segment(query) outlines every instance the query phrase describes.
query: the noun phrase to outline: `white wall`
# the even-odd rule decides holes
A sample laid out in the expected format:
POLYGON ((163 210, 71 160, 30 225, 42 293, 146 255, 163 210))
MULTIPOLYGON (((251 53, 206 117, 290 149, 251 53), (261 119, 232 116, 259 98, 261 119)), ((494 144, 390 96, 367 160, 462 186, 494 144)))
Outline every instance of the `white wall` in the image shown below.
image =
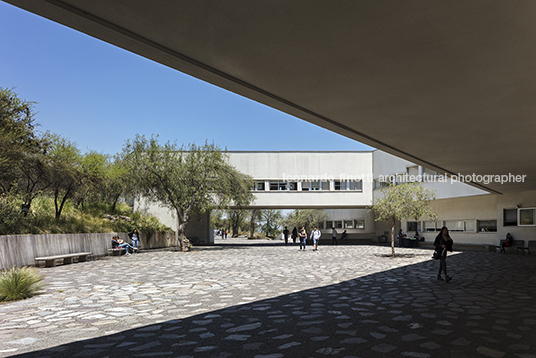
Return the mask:
POLYGON ((362 179, 362 191, 336 191, 332 190, 328 191, 254 191, 256 199, 252 206, 264 208, 279 208, 283 209, 304 208, 362 207, 371 205, 373 184, 372 177, 372 152, 229 152, 229 162, 238 170, 251 176, 256 180, 286 180, 290 181, 323 180, 329 180, 362 179))
POLYGON ((525 245, 530 241, 536 240, 536 226, 503 226, 503 209, 512 209, 517 207, 515 206, 520 206, 521 208, 536 207, 536 191, 524 191, 526 192, 510 193, 506 193, 497 197, 497 206, 496 215, 498 223, 498 236, 500 239, 504 239, 507 233, 511 233, 514 239, 525 241, 525 245))

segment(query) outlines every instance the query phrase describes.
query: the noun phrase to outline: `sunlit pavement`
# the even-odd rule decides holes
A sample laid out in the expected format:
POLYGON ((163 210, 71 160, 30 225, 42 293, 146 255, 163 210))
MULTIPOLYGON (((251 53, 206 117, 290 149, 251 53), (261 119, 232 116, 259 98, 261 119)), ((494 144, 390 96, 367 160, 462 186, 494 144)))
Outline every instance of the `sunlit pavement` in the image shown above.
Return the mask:
POLYGON ((39 269, 47 281, 46 294, 23 301, 0 305, 0 356, 43 357, 320 357, 536 357, 536 255, 507 255, 479 252, 452 253, 448 258, 448 270, 453 279, 449 284, 436 279, 439 262, 431 259, 431 250, 397 248, 397 258, 390 258, 390 246, 320 246, 318 251, 300 251, 297 246, 286 246, 280 242, 216 238, 216 246, 195 248, 194 252, 148 251, 128 256, 112 257, 76 264, 39 269))

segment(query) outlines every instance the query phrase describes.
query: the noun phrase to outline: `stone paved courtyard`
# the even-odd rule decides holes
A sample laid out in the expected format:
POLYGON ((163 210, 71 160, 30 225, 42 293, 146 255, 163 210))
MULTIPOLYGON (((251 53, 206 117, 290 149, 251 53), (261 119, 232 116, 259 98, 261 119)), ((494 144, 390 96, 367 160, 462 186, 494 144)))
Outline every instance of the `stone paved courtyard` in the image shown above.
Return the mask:
POLYGON ((151 251, 129 256, 109 257, 83 263, 39 269, 47 281, 46 294, 23 301, 0 305, 0 357, 254 357, 258 358, 303 357, 536 357, 536 255, 507 255, 479 252, 454 253, 448 256, 449 273, 454 279, 449 284, 435 280, 439 262, 431 259, 431 250, 397 248, 398 258, 389 258, 390 246, 321 246, 318 251, 299 251, 297 246, 285 246, 278 242, 216 239, 216 246, 196 248, 194 252, 151 251))

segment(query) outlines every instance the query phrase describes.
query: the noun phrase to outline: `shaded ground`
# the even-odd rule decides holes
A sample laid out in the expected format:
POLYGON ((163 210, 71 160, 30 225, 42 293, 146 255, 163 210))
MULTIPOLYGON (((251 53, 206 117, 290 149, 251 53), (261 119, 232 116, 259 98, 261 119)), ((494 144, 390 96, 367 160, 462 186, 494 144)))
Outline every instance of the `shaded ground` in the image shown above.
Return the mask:
POLYGON ((47 277, 47 294, 27 300, 0 306, 0 356, 28 357, 327 357, 536 357, 536 255, 507 255, 479 252, 455 253, 448 257, 449 272, 455 279, 448 284, 436 280, 438 262, 430 259, 432 251, 416 249, 397 249, 400 257, 389 259, 390 247, 372 246, 321 246, 319 251, 299 251, 297 246, 287 246, 266 242, 229 239, 211 247, 202 247, 191 253, 160 251, 117 257, 39 270, 47 277))

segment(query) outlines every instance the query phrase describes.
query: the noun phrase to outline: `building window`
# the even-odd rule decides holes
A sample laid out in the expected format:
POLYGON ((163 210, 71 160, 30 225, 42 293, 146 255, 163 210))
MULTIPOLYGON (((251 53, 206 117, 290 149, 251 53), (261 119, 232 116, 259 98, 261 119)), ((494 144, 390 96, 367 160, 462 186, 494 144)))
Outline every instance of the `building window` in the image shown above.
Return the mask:
POLYGON ((481 232, 496 232, 497 230, 497 220, 478 220, 478 231, 481 232))
POLYGON ((344 228, 347 229, 353 229, 354 227, 354 221, 352 220, 345 220, 344 223, 344 228))
POLYGON ((288 184, 286 181, 270 181, 270 191, 283 191, 287 190, 288 184))
POLYGON ((325 191, 329 191, 329 181, 306 181, 302 182, 302 191, 321 191, 319 190, 325 191))
POLYGON ((465 221, 461 220, 449 220, 444 222, 444 226, 446 226, 447 227, 449 231, 461 232, 465 231, 465 221))
POLYGON ((412 221, 408 221, 407 224, 407 232, 416 232, 414 231, 420 232, 421 230, 421 224, 420 222, 412 221))
POLYGON ((342 229, 343 227, 343 221, 341 220, 336 220, 338 221, 333 221, 333 226, 331 227, 335 227, 337 229, 342 229))
POLYGON ((256 191, 265 191, 265 182, 263 181, 255 181, 253 185, 253 190, 256 191))
POLYGON ((464 221, 465 227, 465 232, 473 232, 473 234, 476 230, 476 221, 474 220, 466 220, 464 221))
POLYGON ((339 191, 344 191, 348 190, 355 191, 362 191, 362 181, 360 180, 348 180, 346 181, 335 181, 334 184, 334 190, 339 191))
POLYGON ((330 229, 335 226, 333 226, 333 221, 326 221, 325 224, 325 229, 330 229))
POLYGON ((536 208, 522 208, 518 209, 518 220, 519 226, 535 226, 536 224, 535 216, 536 208))
POLYGON ((518 209, 504 209, 503 212, 503 226, 517 226, 518 222, 517 221, 517 213, 518 209))
POLYGON ((297 182, 289 182, 288 185, 288 190, 293 191, 297 191, 297 182))
POLYGON ((441 223, 437 222, 425 221, 424 224, 424 230, 429 232, 432 231, 440 231, 441 227, 441 223))
POLYGON ((365 229, 365 220, 355 220, 355 228, 358 229, 365 229))

